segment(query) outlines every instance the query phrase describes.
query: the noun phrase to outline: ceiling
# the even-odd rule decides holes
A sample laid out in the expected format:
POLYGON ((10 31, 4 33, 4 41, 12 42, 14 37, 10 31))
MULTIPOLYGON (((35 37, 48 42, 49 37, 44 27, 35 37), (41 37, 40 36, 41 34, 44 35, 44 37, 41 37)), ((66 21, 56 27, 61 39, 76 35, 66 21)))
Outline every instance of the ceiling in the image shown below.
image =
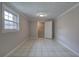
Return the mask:
POLYGON ((75 2, 11 2, 10 4, 22 12, 26 14, 30 15, 34 17, 36 17, 36 14, 42 12, 47 14, 46 18, 54 18, 60 15, 64 12, 66 11, 74 5, 77 3, 75 2))

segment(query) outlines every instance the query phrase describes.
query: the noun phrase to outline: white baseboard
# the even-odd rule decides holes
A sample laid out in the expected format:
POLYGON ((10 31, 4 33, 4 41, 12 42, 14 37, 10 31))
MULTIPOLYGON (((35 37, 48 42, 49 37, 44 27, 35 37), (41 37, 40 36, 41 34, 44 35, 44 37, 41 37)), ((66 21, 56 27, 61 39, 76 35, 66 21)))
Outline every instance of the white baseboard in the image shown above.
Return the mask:
POLYGON ((7 57, 11 54, 17 49, 24 44, 25 41, 26 43, 26 39, 25 39, 21 42, 23 43, 18 44, 17 46, 4 56, 5 57, 7 57))
POLYGON ((79 53, 75 51, 67 45, 61 41, 57 40, 56 41, 68 49, 78 56, 79 56, 79 53))

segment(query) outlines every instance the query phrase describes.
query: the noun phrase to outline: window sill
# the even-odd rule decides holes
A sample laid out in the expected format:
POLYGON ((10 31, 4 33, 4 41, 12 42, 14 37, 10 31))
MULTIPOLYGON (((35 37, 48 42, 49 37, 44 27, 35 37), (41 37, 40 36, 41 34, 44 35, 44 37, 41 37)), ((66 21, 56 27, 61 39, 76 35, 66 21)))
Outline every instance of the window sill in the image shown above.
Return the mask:
POLYGON ((18 28, 17 30, 15 29, 4 29, 3 31, 2 29, 2 33, 10 33, 19 32, 18 28))

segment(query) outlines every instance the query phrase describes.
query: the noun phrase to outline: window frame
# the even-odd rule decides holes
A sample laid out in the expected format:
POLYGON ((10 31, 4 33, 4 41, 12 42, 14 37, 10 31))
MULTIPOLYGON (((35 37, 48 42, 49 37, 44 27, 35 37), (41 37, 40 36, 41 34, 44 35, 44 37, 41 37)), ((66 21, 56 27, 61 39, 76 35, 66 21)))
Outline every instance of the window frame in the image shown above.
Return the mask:
MULTIPOLYGON (((14 20, 9 20, 10 15, 9 17, 9 15, 5 15, 5 13, 4 14, 4 27, 6 30, 5 26, 7 25, 8 26, 12 26, 13 27, 15 23, 15 26, 18 27, 18 21, 17 20, 13 21, 14 20), (9 24, 5 24, 5 21, 13 23, 13 25, 9 24), (8 16, 8 19, 5 19, 5 16, 8 16)), ((14 17, 17 18, 17 16, 5 10, 3 11, 6 12, 5 11, 9 13, 7 14, 12 14, 13 15, 13 19, 14 17)), ((18 28, 13 28, 13 29, 17 29, 18 28)), ((10 29, 9 27, 8 29, 10 29)))
MULTIPOLYGON (((7 6, 3 5, 2 12, 2 32, 15 32, 19 31, 19 15, 15 12, 9 8, 7 6), (4 19, 4 11, 6 11, 10 13, 16 17, 17 21, 16 22, 4 19), (5 29, 5 23, 3 22, 7 21, 11 22, 16 23, 16 28, 14 29, 5 29)), ((10 26, 10 25, 9 24, 9 26, 10 26)))

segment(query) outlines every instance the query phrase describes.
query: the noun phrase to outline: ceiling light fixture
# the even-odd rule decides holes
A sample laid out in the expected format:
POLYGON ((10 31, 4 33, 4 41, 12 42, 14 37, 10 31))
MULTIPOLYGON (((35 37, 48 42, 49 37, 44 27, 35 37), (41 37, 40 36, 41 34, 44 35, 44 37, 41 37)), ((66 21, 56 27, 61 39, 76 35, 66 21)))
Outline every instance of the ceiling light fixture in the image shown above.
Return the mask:
POLYGON ((46 17, 47 15, 48 14, 44 13, 41 12, 36 15, 37 16, 42 17, 46 17))

